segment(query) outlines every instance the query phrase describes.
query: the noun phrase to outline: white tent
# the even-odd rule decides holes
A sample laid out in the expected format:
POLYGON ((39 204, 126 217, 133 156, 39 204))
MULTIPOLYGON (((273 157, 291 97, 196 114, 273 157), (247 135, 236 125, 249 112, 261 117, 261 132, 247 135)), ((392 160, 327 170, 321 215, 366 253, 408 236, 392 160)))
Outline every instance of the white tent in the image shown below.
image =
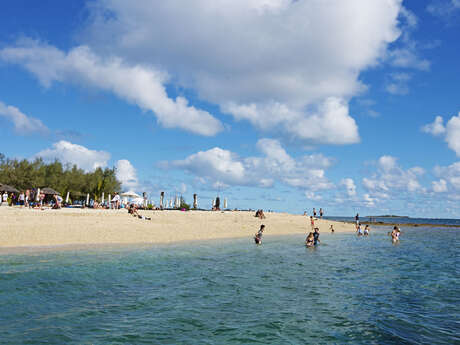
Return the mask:
POLYGON ((139 205, 139 206, 144 204, 144 199, 141 197, 137 198, 134 198, 130 200, 130 204, 131 203, 138 205, 139 205))

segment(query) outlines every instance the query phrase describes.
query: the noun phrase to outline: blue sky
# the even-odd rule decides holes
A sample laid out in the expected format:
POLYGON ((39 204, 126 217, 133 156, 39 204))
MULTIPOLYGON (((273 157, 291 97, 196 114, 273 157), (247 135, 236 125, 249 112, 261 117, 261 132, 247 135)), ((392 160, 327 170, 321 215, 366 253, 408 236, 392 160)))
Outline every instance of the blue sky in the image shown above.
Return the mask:
POLYGON ((298 213, 322 206, 329 215, 376 214, 387 213, 429 217, 460 217, 460 96, 460 55, 458 41, 460 30, 460 4, 458 0, 430 1, 333 1, 327 2, 278 0, 222 1, 200 0, 192 2, 173 0, 167 2, 107 0, 77 1, 2 1, 0 18, 0 151, 9 157, 57 159, 91 170, 98 166, 115 166, 125 190, 146 191, 156 201, 163 190, 170 196, 181 193, 189 202, 197 192, 201 207, 209 207, 216 194, 229 199, 229 207, 271 209, 298 213))

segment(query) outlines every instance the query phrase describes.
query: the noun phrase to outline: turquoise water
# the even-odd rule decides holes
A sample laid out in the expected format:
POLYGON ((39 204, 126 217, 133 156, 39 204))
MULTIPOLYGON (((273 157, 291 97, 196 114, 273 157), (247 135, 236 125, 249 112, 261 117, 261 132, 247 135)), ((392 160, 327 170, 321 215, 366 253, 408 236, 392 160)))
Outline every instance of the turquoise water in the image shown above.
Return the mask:
POLYGON ((404 230, 400 245, 392 244, 385 230, 375 231, 367 238, 346 234, 321 234, 322 244, 316 248, 304 248, 302 236, 275 237, 265 236, 263 246, 256 247, 250 239, 200 243, 191 245, 112 247, 71 251, 0 255, 0 343, 9 344, 452 344, 460 342, 458 309, 460 292, 459 287, 458 251, 460 238, 458 229, 417 228, 404 230))

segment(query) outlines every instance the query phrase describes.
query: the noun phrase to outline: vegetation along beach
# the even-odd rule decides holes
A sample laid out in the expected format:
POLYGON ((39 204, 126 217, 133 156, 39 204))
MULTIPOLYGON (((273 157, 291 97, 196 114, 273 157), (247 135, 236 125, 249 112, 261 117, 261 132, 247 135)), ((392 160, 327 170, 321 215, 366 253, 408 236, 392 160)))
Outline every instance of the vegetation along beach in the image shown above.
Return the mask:
POLYGON ((1 0, 0 5, 0 345, 244 344, 460 345, 460 45, 460 0, 134 0, 1 0))

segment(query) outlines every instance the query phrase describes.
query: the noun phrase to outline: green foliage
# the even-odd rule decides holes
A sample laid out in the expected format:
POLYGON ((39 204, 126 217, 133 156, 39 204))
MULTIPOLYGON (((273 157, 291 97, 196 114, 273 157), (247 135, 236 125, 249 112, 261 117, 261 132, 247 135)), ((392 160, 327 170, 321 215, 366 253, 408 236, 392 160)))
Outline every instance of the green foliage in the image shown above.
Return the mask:
POLYGON ((51 163, 45 163, 40 157, 33 161, 12 159, 8 159, 2 154, 0 154, 0 183, 10 185, 20 190, 48 187, 55 189, 64 197, 69 191, 73 200, 82 200, 86 198, 86 194, 90 193, 91 197, 98 201, 104 191, 106 198, 109 193, 119 192, 121 187, 120 183, 116 178, 116 173, 115 168, 98 168, 91 172, 86 172, 74 165, 64 165, 57 160, 51 163))
POLYGON ((190 210, 190 205, 186 203, 184 198, 181 195, 180 200, 180 209, 186 209, 187 211, 190 210))

